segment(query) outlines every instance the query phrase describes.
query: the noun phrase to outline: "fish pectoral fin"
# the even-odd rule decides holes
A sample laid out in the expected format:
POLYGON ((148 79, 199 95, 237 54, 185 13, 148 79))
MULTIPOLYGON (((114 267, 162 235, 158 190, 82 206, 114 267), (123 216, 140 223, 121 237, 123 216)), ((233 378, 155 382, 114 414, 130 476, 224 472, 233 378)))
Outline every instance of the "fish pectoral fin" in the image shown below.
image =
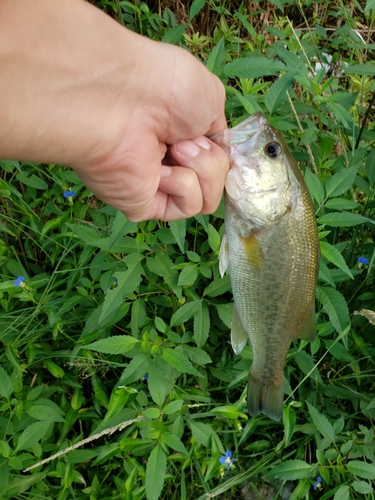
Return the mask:
POLYGON ((256 416, 262 413, 266 415, 270 418, 279 422, 282 416, 284 397, 284 380, 280 385, 273 387, 264 385, 254 377, 250 369, 248 383, 247 402, 248 410, 251 416, 256 416))
POLYGON ((263 253, 261 248, 257 237, 255 232, 252 230, 248 236, 240 236, 242 242, 250 265, 253 269, 257 270, 261 270, 263 266, 263 253))
POLYGON ((315 340, 316 334, 316 322, 315 307, 313 306, 311 311, 303 326, 302 330, 298 337, 306 341, 312 342, 315 340))
POLYGON ((248 339, 248 334, 244 328, 239 316, 238 311, 236 305, 234 305, 232 322, 231 327, 231 341, 232 347, 235 353, 235 354, 239 354, 243 349, 247 343, 248 339))
POLYGON ((229 245, 227 237, 225 233, 224 234, 223 239, 222 239, 220 247, 219 256, 219 269, 221 277, 223 277, 229 265, 229 245))

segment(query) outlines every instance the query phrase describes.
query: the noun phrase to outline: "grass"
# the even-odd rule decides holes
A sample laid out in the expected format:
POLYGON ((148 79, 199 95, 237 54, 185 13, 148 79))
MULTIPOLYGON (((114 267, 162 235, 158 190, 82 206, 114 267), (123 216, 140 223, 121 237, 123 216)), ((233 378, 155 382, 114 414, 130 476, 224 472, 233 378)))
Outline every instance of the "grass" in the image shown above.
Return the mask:
POLYGON ((317 296, 318 337, 312 345, 297 340, 290 349, 286 368, 287 390, 282 423, 276 423, 263 416, 250 419, 246 409, 246 379, 253 355, 249 346, 237 357, 229 345, 232 298, 229 279, 219 277, 217 256, 223 229, 223 207, 214 214, 168 224, 154 221, 131 224, 121 213, 95 200, 70 169, 61 166, 2 161, 0 188, 0 338, 2 342, 0 376, 0 499, 171 499, 246 498, 245 490, 262 491, 265 485, 273 485, 273 498, 279 498, 282 487, 290 480, 291 500, 320 497, 324 499, 372 498, 375 476, 374 401, 374 236, 375 128, 374 2, 300 2, 296 0, 253 3, 196 0, 191 2, 144 2, 96 1, 97 5, 126 26, 154 39, 179 44, 199 57, 226 84, 228 124, 233 125, 260 109, 274 126, 281 130, 302 170, 314 202, 323 249, 317 296), (218 461, 228 449, 235 460, 228 469, 218 461), (24 276, 24 286, 13 286, 17 276, 24 276), (67 189, 77 192, 71 199, 62 196, 67 189))

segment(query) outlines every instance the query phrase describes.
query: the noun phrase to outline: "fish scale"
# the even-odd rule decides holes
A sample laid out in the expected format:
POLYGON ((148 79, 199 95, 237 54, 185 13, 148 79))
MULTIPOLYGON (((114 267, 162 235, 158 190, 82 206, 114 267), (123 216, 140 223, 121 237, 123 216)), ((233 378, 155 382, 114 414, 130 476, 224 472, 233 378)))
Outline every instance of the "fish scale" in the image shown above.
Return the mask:
POLYGON ((220 252, 220 270, 222 274, 229 268, 234 298, 234 315, 232 323, 231 340, 235 353, 240 353, 249 338, 252 346, 253 360, 250 370, 248 388, 248 411, 253 416, 263 413, 276 420, 281 418, 284 394, 284 364, 291 342, 298 337, 312 341, 315 337, 315 291, 319 262, 319 247, 315 217, 312 202, 302 176, 281 134, 270 126, 262 113, 256 113, 236 127, 216 136, 212 139, 224 148, 230 160, 231 169, 227 176, 225 198, 225 233, 220 252))

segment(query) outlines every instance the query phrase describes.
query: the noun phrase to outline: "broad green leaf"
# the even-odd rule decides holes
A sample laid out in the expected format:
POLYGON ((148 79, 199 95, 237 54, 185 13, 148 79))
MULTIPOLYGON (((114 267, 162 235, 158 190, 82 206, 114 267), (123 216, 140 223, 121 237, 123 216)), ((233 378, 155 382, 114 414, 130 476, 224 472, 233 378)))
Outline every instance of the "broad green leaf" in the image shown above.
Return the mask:
POLYGON ((349 227, 364 223, 368 223, 375 224, 375 221, 371 219, 357 214, 346 212, 332 212, 322 216, 318 218, 318 223, 327 225, 333 227, 349 227))
POLYGON ((231 328, 232 319, 233 315, 233 303, 228 303, 226 304, 215 304, 218 314, 222 322, 229 328, 231 328))
POLYGON ((370 15, 371 11, 375 11, 375 0, 367 0, 366 3, 365 10, 365 14, 366 16, 370 15))
POLYGON ((103 304, 102 304, 91 312, 86 321, 86 323, 80 338, 83 339, 90 334, 98 330, 105 328, 114 324, 122 319, 127 313, 130 307, 131 303, 129 302, 125 302, 106 316, 103 322, 99 322, 102 314, 103 304))
POLYGON ((281 71, 285 71, 286 68, 284 64, 279 61, 271 60, 262 56, 257 57, 246 57, 237 59, 227 64, 225 68, 225 74, 229 77, 233 78, 237 77, 244 78, 258 78, 264 76, 273 75, 281 71))
POLYGON ((284 481, 289 480, 293 481, 299 479, 314 477, 316 471, 316 467, 308 464, 304 461, 300 460, 288 460, 272 468, 266 475, 266 477, 278 479, 282 479, 284 481))
POLYGON ((124 354, 129 351, 140 341, 137 339, 129 335, 120 335, 118 336, 111 337, 94 342, 88 345, 83 346, 83 348, 94 351, 109 354, 124 354))
POLYGON ((366 162, 366 173, 371 186, 373 186, 375 182, 375 149, 374 149, 367 155, 366 162))
POLYGON ((350 114, 341 104, 330 102, 328 102, 327 105, 328 108, 331 112, 334 117, 339 123, 343 124, 346 128, 351 129, 352 127, 352 118, 350 114))
POLYGON ((205 302, 201 301, 199 306, 194 316, 194 338, 196 343, 199 348, 203 347, 208 337, 210 329, 210 319, 209 310, 205 302))
POLYGON ((181 286, 190 286, 194 284, 198 276, 198 272, 197 269, 198 268, 197 264, 193 264, 189 263, 181 272, 178 281, 178 285, 181 286))
POLYGON ((153 400, 157 405, 162 406, 164 402, 165 398, 169 391, 168 385, 162 376, 159 376, 154 373, 149 373, 148 378, 148 386, 150 393, 153 400))
POLYGON ((329 269, 323 260, 322 258, 320 262, 319 275, 319 280, 321 280, 329 284, 334 288, 336 286, 333 280, 329 269))
POLYGON ((205 366, 207 364, 212 363, 211 357, 203 350, 199 348, 191 346, 187 344, 183 346, 184 351, 188 356, 192 362, 197 364, 201 366, 205 366))
POLYGON ((166 32, 162 39, 164 43, 174 44, 178 44, 180 42, 183 35, 189 25, 187 22, 186 24, 178 25, 173 27, 166 32))
POLYGON ((144 353, 140 353, 133 358, 123 372, 117 385, 118 386, 129 384, 139 379, 148 373, 150 365, 150 355, 144 353))
POLYGON ((323 202, 324 196, 324 189, 320 181, 317 176, 312 173, 309 169, 306 169, 304 179, 305 181, 311 196, 320 204, 323 202))
POLYGON ((183 400, 174 400, 166 405, 163 410, 163 414, 164 413, 168 415, 175 413, 180 410, 184 402, 183 400))
POLYGON ((185 253, 185 249, 186 223, 186 219, 176 221, 172 221, 168 223, 171 231, 182 253, 185 253))
POLYGON ((143 273, 143 269, 139 262, 144 258, 141 254, 135 254, 135 253, 127 256, 124 260, 128 266, 128 270, 124 272, 116 272, 115 275, 118 281, 117 286, 113 289, 108 290, 105 296, 100 322, 104 321, 105 318, 125 300, 128 295, 134 292, 134 291, 139 285, 141 281, 141 274, 143 273))
MULTIPOLYGON (((0 490, 1 492, 5 492, 7 488, 8 484, 9 476, 9 464, 7 458, 0 456, 0 490)), ((2 497, 2 493, 0 493, 0 498, 2 497)))
POLYGON ((160 417, 160 409, 158 408, 147 408, 141 412, 145 417, 151 419, 155 419, 160 417))
POLYGON ((185 322, 192 318, 200 306, 201 302, 200 300, 196 300, 198 301, 193 301, 183 304, 173 315, 171 319, 170 326, 172 327, 180 325, 185 322))
POLYGON ((18 173, 16 176, 17 180, 30 187, 35 188, 41 190, 45 190, 48 188, 48 184, 43 180, 33 174, 29 177, 22 173, 18 173))
POLYGON ((349 66, 343 68, 342 72, 346 74, 351 74, 365 76, 375 76, 375 64, 365 63, 367 64, 357 64, 349 66))
POLYGON ((163 487, 166 470, 166 464, 167 458, 165 453, 159 444, 151 451, 151 452, 147 462, 146 475, 146 490, 147 500, 158 500, 161 493, 163 487))
POLYGON ((361 206, 360 204, 354 201, 341 198, 332 198, 334 199, 327 200, 325 204, 325 208, 327 208, 335 210, 351 210, 357 208, 361 206))
POLYGON ((316 383, 321 384, 323 383, 323 381, 315 363, 313 357, 304 350, 302 350, 295 354, 294 358, 300 370, 305 374, 312 378, 316 383))
POLYGON ((328 439, 331 443, 335 443, 335 435, 333 427, 326 417, 310 404, 307 401, 309 412, 313 422, 317 429, 324 438, 328 439))
POLYGON ((16 476, 10 479, 8 485, 6 492, 6 499, 13 499, 20 498, 20 495, 26 491, 30 488, 35 484, 41 481, 46 477, 46 473, 35 473, 21 477, 16 476))
POLYGON ((177 348, 172 349, 170 348, 164 348, 162 351, 163 357, 168 364, 182 373, 186 373, 200 377, 202 376, 194 367, 186 356, 177 348))
POLYGON ((347 463, 346 467, 348 471, 354 475, 364 479, 375 480, 375 465, 361 461, 351 461, 347 463))
POLYGON ((185 447, 181 440, 175 435, 167 432, 163 434, 163 439, 165 443, 168 446, 174 450, 184 454, 188 454, 188 452, 185 447))
POLYGON ((192 20, 200 11, 205 5, 206 4, 206 0, 193 0, 193 2, 191 3, 189 15, 190 23, 192 20))
POLYGON ((257 37, 257 33, 255 29, 251 23, 247 20, 247 18, 238 11, 236 11, 233 17, 238 19, 242 24, 248 32, 254 39, 257 37))
POLYGON ((223 62, 224 48, 224 38, 222 37, 215 47, 214 47, 210 53, 206 64, 206 68, 214 74, 218 76, 222 74, 224 66, 223 62))
POLYGON ((320 241, 320 247, 322 255, 328 260, 344 271, 349 277, 353 279, 353 276, 344 259, 339 251, 335 247, 324 241, 320 241))
POLYGON ((0 366, 0 396, 4 397, 5 398, 9 401, 11 395, 13 391, 13 383, 11 379, 4 369, 0 366))
POLYGON ((353 482, 351 485, 354 490, 358 493, 363 494, 368 494, 372 492, 373 491, 373 487, 368 483, 364 481, 353 481, 353 482))
POLYGON ((214 252, 218 252, 220 247, 220 236, 218 232, 214 227, 212 224, 208 224, 207 235, 208 233, 208 242, 211 248, 214 252))
POLYGON ((19 437, 15 451, 25 450, 30 448, 36 444, 39 440, 43 438, 47 431, 49 426, 44 421, 40 421, 30 425, 23 431, 19 437))
POLYGON ((110 251, 114 245, 119 239, 133 230, 137 225, 137 223, 129 221, 121 211, 118 211, 115 217, 111 230, 111 234, 109 244, 108 251, 110 251))
POLYGON ((342 294, 338 291, 331 287, 319 286, 317 289, 317 299, 323 306, 324 311, 326 312, 334 328, 340 333, 349 325, 349 313, 346 301, 342 294))
POLYGON ((57 412, 52 408, 47 406, 41 405, 34 405, 29 408, 26 413, 37 420, 43 421, 54 422, 65 422, 65 419, 57 412))
POLYGON ((294 432, 294 429, 296 421, 296 414, 293 408, 289 405, 284 405, 282 419, 283 417, 284 431, 284 435, 285 447, 289 446, 290 443, 294 432))
POLYGON ((209 445, 210 438, 214 433, 213 429, 207 425, 201 422, 197 422, 192 420, 189 420, 189 425, 191 429, 193 437, 195 438, 198 443, 206 447, 210 446, 209 445))
POLYGON ((153 258, 147 258, 147 266, 149 270, 158 276, 162 277, 165 282, 172 290, 178 298, 182 298, 182 288, 177 284, 178 278, 178 272, 171 268, 173 264, 172 260, 164 253, 159 253, 153 258))
POLYGON ((203 296, 216 297, 225 293, 231 289, 230 275, 226 275, 222 278, 218 278, 213 281, 207 286, 203 292, 203 296))
POLYGON ((334 500, 348 500, 349 498, 349 486, 347 485, 342 485, 336 492, 334 496, 334 500))
POLYGON ((293 85, 294 77, 294 73, 286 73, 277 80, 268 90, 265 96, 265 104, 268 110, 271 115, 287 100, 287 91, 291 90, 293 85))
POLYGON ((340 195, 349 190, 353 184, 359 168, 359 166, 355 166, 350 168, 345 168, 341 170, 330 178, 325 187, 326 191, 327 197, 335 197, 340 195))

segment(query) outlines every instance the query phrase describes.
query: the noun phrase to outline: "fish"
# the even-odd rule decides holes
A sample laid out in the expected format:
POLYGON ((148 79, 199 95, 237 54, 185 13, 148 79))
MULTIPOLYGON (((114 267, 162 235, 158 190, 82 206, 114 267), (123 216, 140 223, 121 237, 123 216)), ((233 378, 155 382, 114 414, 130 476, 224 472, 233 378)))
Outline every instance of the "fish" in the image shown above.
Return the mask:
POLYGON ((222 278, 228 268, 234 299, 233 316, 231 326, 231 344, 235 353, 240 354, 250 338, 253 356, 248 379, 247 403, 249 414, 254 417, 262 413, 279 422, 283 412, 285 382, 284 369, 287 355, 292 341, 298 338, 312 342, 316 337, 315 296, 320 254, 317 226, 313 204, 299 167, 293 158, 281 133, 272 127, 262 113, 256 112, 236 126, 210 137, 227 153, 231 167, 226 177, 224 195, 224 213, 225 233, 219 250, 219 268, 222 278))

